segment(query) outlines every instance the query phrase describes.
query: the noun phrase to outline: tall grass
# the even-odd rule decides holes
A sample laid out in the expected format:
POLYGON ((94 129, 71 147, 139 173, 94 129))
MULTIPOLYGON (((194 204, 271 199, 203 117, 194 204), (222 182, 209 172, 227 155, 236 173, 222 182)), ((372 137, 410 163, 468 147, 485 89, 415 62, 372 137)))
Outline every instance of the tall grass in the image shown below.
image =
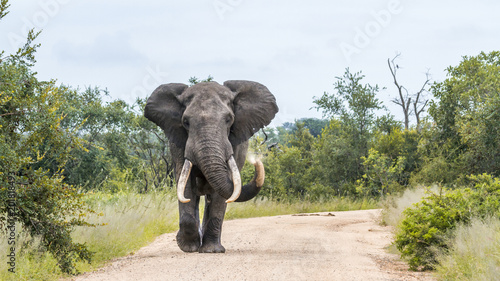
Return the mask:
MULTIPOLYGON (((74 241, 87 244, 88 248, 95 253, 91 264, 77 263, 77 269, 83 272, 93 270, 101 266, 111 259, 129 254, 153 241, 155 237, 164 233, 175 231, 178 227, 178 212, 176 200, 171 198, 169 194, 153 193, 146 194, 120 193, 111 195, 102 193, 92 194, 87 195, 86 201, 102 216, 94 215, 88 218, 89 222, 106 225, 95 227, 77 227, 72 235, 74 241)), ((6 262, 0 262, 0 280, 57 280, 64 276, 58 268, 56 260, 48 253, 39 252, 39 241, 33 239, 26 233, 19 229, 15 244, 24 246, 16 251, 16 274, 11 274, 8 270, 6 262)), ((0 255, 5 258, 9 250, 7 243, 0 243, 0 255)), ((0 241, 7 241, 3 235, 0 241)))
MULTIPOLYGON (((77 269, 82 272, 90 271, 103 266, 107 262, 114 258, 124 256, 134 252, 151 242, 158 236, 164 233, 173 232, 178 229, 178 214, 177 199, 170 194, 160 193, 139 194, 123 192, 117 194, 91 193, 86 195, 86 202, 98 213, 103 215, 93 215, 88 218, 89 222, 106 225, 95 227, 77 227, 72 235, 75 242, 86 243, 89 249, 95 253, 91 264, 77 263, 77 269)), ((280 203, 259 199, 243 203, 233 203, 228 205, 226 216, 227 220, 233 219, 313 212, 355 210, 377 208, 381 206, 377 200, 368 198, 355 200, 347 198, 334 198, 327 201, 314 203, 299 201, 288 203, 280 203)), ((25 245, 16 254, 16 274, 9 273, 6 262, 0 262, 0 280, 57 280, 65 276, 59 270, 56 261, 50 254, 38 251, 38 240, 34 240, 25 233, 20 230, 16 241, 18 245, 25 245)), ((4 257, 8 254, 8 244, 3 242, 0 246, 0 255, 4 257)), ((203 202, 200 207, 200 212, 203 216, 203 202)), ((7 241, 4 237, 0 237, 1 241, 7 241)))
POLYGON ((14 245, 8 245, 6 236, 3 232, 0 236, 0 280, 55 280, 62 274, 59 269, 58 271, 56 259, 52 258, 47 252, 43 253, 38 251, 40 242, 39 239, 33 239, 25 232, 21 231, 21 225, 16 223, 17 236, 14 245), (15 247, 15 274, 8 271, 11 267, 11 266, 7 264, 7 257, 10 253, 10 247, 15 247))
POLYGON ((457 227, 452 238, 448 242, 451 247, 447 253, 443 253, 439 258, 439 264, 437 268, 437 275, 439 279, 444 280, 484 281, 489 280, 500 280, 500 219, 496 218, 490 218, 483 220, 475 218, 469 225, 462 225, 457 227))
POLYGON ((100 266, 107 261, 113 258, 127 255, 139 249, 143 246, 154 240, 154 238, 161 234, 175 231, 178 227, 178 211, 176 202, 168 194, 158 193, 141 194, 129 193, 109 195, 109 194, 98 193, 89 195, 87 200, 89 205, 102 214, 101 216, 94 216, 88 219, 92 222, 106 225, 93 228, 85 227, 80 227, 75 230, 73 234, 74 240, 81 243, 87 243, 91 251, 95 252, 92 265, 84 264, 79 264, 78 270, 87 271, 100 266))

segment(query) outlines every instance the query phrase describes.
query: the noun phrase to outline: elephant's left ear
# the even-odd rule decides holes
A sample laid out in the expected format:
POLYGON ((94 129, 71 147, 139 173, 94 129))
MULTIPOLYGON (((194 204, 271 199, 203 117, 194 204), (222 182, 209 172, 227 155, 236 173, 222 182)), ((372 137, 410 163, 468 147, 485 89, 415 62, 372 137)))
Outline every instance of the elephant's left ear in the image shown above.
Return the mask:
POLYGON ((229 139, 232 145, 237 145, 247 140, 260 129, 269 124, 279 110, 275 98, 265 86, 257 82, 237 80, 231 80, 224 83, 225 86, 235 93, 234 104, 234 114, 235 116, 229 137, 229 139))

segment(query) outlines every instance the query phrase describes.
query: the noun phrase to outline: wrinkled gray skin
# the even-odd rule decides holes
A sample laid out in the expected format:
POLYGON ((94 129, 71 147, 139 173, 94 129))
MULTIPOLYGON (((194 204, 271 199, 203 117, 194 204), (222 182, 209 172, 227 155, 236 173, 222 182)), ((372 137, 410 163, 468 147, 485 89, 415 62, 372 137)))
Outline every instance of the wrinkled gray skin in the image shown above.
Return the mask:
MULTIPOLYGON (((249 81, 226 81, 223 85, 213 82, 200 83, 190 87, 177 83, 161 85, 150 95, 145 108, 145 117, 163 129, 170 142, 171 153, 175 164, 176 179, 178 182, 185 159, 193 162, 193 167, 185 189, 185 197, 192 200, 187 203, 179 203, 180 229, 177 235, 177 243, 184 252, 222 253, 226 250, 221 244, 221 232, 226 206, 225 200, 231 196, 233 189, 232 179, 227 162, 233 155, 240 172, 244 164, 248 146, 248 139, 257 131, 271 122, 278 110, 275 99, 266 87, 258 83, 249 81), (203 224, 200 229, 199 204, 201 194, 205 196, 205 210, 203 224)), ((242 191, 237 201, 242 202, 252 199, 260 190, 260 186, 255 185, 255 179, 242 187, 242 191)))

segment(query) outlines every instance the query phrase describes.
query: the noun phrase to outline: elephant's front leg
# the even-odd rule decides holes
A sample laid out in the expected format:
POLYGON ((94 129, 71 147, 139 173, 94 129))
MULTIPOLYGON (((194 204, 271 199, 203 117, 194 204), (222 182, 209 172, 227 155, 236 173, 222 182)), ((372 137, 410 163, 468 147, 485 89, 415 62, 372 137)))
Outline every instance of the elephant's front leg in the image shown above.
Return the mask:
POLYGON ((202 232, 203 232, 202 245, 199 250, 200 253, 225 253, 225 248, 221 244, 221 236, 222 226, 227 204, 224 198, 216 193, 211 194, 206 194, 206 200, 202 232))
POLYGON ((185 252, 198 252, 201 244, 200 230, 199 207, 199 203, 200 197, 196 195, 192 187, 194 184, 193 180, 189 180, 186 186, 185 192, 185 196, 191 199, 191 201, 187 203, 183 203, 179 202, 179 231, 177 234, 177 243, 181 250, 185 252))

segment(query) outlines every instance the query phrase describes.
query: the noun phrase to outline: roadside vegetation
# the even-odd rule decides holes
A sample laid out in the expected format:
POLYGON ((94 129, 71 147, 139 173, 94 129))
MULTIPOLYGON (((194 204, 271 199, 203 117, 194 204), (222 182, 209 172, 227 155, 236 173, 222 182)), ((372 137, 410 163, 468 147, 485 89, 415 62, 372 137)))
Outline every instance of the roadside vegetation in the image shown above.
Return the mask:
MULTIPOLYGON (((305 118, 260 131, 250 141, 251 157, 261 158, 266 170, 266 180, 259 197, 250 202, 229 205, 226 218, 230 219, 311 212, 353 210, 384 207, 383 222, 395 228, 395 246, 413 270, 433 269, 441 280, 485 280, 499 275, 500 161, 500 52, 495 51, 463 58, 459 65, 447 69, 448 77, 445 81, 432 83, 424 76, 422 89, 405 91, 393 65, 398 56, 388 62, 395 84, 394 92, 399 95, 393 102, 401 107, 405 122, 398 121, 379 99, 381 87, 364 83, 364 74, 347 69, 335 80, 331 91, 314 98, 315 109, 323 112, 323 119, 305 118)), ((114 93, 91 87, 80 89, 52 81, 40 81, 34 71, 37 33, 31 30, 25 46, 13 54, 0 53, 0 240, 10 242, 0 244, 0 257, 14 256, 15 263, 0 262, 0 280, 54 280, 100 267, 113 258, 128 255, 154 240, 159 234, 176 231, 178 225, 177 203, 174 187, 173 167, 167 140, 160 129, 143 117, 144 99, 138 99, 132 104, 111 97, 114 93)), ((247 181, 253 176, 253 166, 247 163, 242 172, 242 180, 247 181)), ((0 1, 0 19, 7 15, 8 1, 0 1)), ((192 84, 201 81, 194 77, 188 81, 192 84)))

